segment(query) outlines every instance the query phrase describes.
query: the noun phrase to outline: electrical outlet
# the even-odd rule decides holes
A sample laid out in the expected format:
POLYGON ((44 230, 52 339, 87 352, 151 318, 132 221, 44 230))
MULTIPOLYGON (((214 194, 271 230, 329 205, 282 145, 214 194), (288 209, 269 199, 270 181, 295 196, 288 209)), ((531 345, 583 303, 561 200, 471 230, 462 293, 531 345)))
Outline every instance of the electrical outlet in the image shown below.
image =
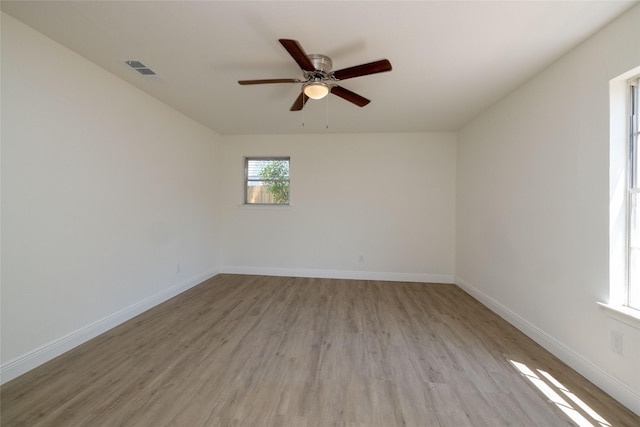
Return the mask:
POLYGON ((358 258, 358 262, 363 263, 364 261, 364 255, 360 254, 358 258))
POLYGON ((621 332, 617 331, 611 331, 611 350, 616 353, 623 355, 623 341, 624 336, 621 332))
POLYGON ((180 273, 181 269, 181 267, 179 263, 178 262, 176 269, 176 273, 180 273))

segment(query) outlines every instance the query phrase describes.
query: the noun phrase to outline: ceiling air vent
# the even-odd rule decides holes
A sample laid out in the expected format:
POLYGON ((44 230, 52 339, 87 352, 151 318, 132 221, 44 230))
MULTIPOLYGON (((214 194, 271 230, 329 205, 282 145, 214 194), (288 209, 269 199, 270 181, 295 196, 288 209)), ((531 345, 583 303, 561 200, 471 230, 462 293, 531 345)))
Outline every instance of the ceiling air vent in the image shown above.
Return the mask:
POLYGON ((156 73, 152 70, 137 60, 125 60, 124 63, 126 64, 142 75, 146 77, 156 76, 156 73))

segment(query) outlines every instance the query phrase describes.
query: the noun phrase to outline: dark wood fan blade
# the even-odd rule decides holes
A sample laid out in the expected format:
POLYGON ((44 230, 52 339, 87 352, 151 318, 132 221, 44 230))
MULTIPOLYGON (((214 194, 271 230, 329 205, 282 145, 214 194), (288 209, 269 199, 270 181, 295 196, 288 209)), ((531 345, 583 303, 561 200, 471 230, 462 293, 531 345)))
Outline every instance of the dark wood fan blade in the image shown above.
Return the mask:
POLYGON ((308 98, 302 91, 296 100, 293 104, 290 109, 290 111, 298 111, 302 110, 305 104, 309 98, 308 98))
POLYGON ((333 86, 331 89, 331 93, 340 97, 360 107, 362 107, 371 102, 367 99, 355 93, 340 86, 333 86))
POLYGON ((300 67, 302 69, 306 71, 314 71, 315 68, 302 47, 301 46, 298 41, 289 39, 279 39, 279 41, 288 52, 293 58, 300 67))
POLYGON ((333 75, 336 79, 341 80, 377 73, 384 72, 392 70, 392 67, 390 63, 387 59, 377 61, 335 71, 333 75))
POLYGON ((301 83, 302 81, 298 79, 264 79, 260 80, 241 80, 237 82, 241 85, 248 85, 260 84, 283 83, 301 83))

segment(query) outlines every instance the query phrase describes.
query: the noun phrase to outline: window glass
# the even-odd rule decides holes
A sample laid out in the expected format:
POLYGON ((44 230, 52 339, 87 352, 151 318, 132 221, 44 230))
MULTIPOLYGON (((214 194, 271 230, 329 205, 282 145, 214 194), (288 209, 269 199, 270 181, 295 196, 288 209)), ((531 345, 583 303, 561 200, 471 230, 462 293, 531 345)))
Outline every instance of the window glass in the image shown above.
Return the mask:
POLYGON ((245 204, 274 205, 289 205, 290 179, 289 175, 290 157, 247 157, 245 160, 245 204))

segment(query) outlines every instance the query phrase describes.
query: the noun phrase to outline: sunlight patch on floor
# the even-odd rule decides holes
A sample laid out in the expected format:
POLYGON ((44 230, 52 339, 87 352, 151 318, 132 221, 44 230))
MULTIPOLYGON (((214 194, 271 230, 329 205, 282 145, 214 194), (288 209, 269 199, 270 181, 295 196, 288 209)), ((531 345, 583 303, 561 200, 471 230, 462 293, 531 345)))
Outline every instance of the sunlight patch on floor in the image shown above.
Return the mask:
POLYGON ((602 417, 549 373, 539 369, 535 372, 526 365, 513 360, 509 360, 512 366, 518 371, 541 392, 573 421, 580 427, 611 427, 610 423, 602 417))

